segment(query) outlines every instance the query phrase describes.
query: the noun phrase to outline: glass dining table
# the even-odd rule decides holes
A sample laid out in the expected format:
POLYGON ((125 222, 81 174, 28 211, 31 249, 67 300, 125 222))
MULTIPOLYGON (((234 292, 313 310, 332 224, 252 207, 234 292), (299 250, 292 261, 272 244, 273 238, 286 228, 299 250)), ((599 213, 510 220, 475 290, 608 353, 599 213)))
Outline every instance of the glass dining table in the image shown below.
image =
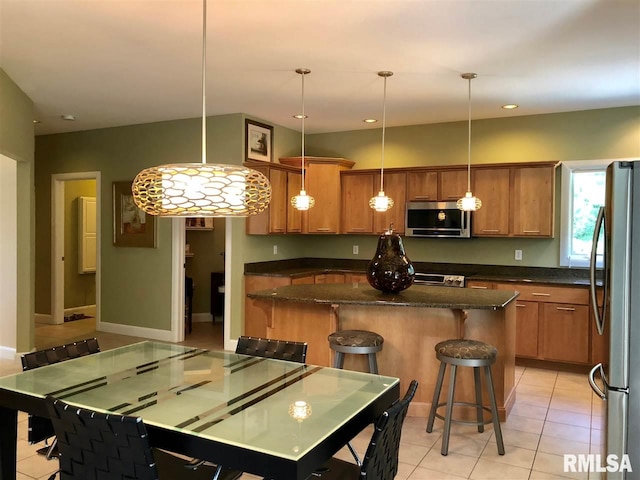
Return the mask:
POLYGON ((74 405, 99 411, 138 416, 144 420, 153 446, 277 480, 305 479, 399 398, 399 379, 390 377, 211 350, 147 341, 90 355, 0 378, 0 480, 15 480, 16 474, 17 410, 48 417, 44 397, 49 394, 74 405))

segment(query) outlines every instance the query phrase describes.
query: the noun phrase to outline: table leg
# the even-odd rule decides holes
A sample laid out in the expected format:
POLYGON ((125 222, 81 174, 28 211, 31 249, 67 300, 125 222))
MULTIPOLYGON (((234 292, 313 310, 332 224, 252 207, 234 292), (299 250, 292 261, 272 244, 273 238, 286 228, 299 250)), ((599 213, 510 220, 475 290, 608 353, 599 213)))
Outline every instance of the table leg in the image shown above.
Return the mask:
POLYGON ((10 408, 0 407, 0 480, 16 480, 17 436, 17 411, 10 408))

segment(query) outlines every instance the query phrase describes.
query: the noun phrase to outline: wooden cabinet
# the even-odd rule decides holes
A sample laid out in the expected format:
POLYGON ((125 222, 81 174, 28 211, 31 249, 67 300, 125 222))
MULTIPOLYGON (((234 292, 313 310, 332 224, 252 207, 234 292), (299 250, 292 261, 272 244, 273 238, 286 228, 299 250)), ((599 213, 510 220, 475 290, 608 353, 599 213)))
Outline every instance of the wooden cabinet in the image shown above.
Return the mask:
POLYGON ((315 284, 327 284, 344 283, 344 274, 340 273, 325 273, 321 274, 315 274, 315 284))
POLYGON ((555 166, 550 166, 544 167, 523 167, 511 169, 511 217, 512 221, 511 232, 513 236, 540 237, 553 237, 554 231, 555 166))
POLYGON ((481 209, 473 213, 472 232, 474 236, 509 236, 510 196, 510 168, 487 168, 485 169, 478 169, 474 171, 473 186, 472 191, 482 202, 481 209))
POLYGON ((498 283, 495 288, 503 290, 515 290, 521 293, 516 301, 516 356, 527 358, 584 365, 590 362, 592 345, 591 344, 590 319, 588 303, 588 290, 584 288, 532 284, 498 283))
MULTIPOLYGON (((407 176, 405 172, 391 172, 385 171, 384 176, 384 190, 386 195, 392 198, 394 202, 394 206, 386 212, 377 212, 371 209, 374 221, 373 230, 373 234, 380 234, 388 230, 392 223, 394 232, 401 235, 405 234, 406 194, 407 176)), ((380 174, 374 175, 374 194, 378 194, 380 182, 380 174)))
POLYGON ((467 280, 465 283, 465 287, 475 289, 484 289, 482 290, 491 289, 495 289, 495 284, 492 282, 481 281, 473 280, 467 280))
POLYGON ((287 174, 287 203, 286 207, 287 215, 287 233, 302 233, 302 212, 294 208, 291 204, 291 198, 299 194, 301 187, 301 173, 288 171, 287 174))
POLYGON ((407 182, 407 201, 455 201, 465 195, 467 188, 467 169, 457 168, 459 169, 435 170, 423 170, 407 171, 406 184, 407 182))
MULTIPOLYGON (((308 194, 315 198, 315 206, 303 213, 302 228, 303 233, 318 234, 336 234, 340 232, 341 218, 341 186, 340 171, 351 169, 355 163, 343 158, 317 157, 305 157, 305 188, 308 194)), ((301 169, 301 157, 281 157, 279 163, 301 169)))
POLYGON ((344 274, 344 283, 368 283, 367 277, 366 273, 348 273, 344 274))
MULTIPOLYGON (((259 337, 268 337, 268 320, 271 314, 271 311, 265 311, 262 304, 245 296, 244 323, 244 335, 259 337)), ((291 284, 291 277, 279 277, 263 275, 245 275, 245 294, 262 290, 270 289, 291 284)))
POLYGON ((368 204, 369 200, 374 194, 374 173, 360 174, 354 174, 350 171, 341 175, 342 193, 342 233, 368 234, 373 233, 373 211, 368 204))
MULTIPOLYGON (((260 214, 247 217, 246 224, 246 233, 256 235, 277 234, 281 234, 300 231, 299 211, 297 215, 291 211, 289 195, 292 190, 295 186, 296 172, 291 168, 273 164, 257 165, 251 164, 251 168, 259 171, 269 178, 272 189, 272 198, 269 206, 265 211, 260 214), (295 183, 290 186, 289 183, 290 179, 295 183), (297 220, 298 226, 294 225, 297 220)), ((297 192, 300 188, 298 182, 297 186, 298 190, 293 190, 297 192)))
POLYGON ((308 284, 314 284, 315 282, 315 276, 313 275, 304 275, 306 276, 291 278, 291 284, 293 285, 308 284))

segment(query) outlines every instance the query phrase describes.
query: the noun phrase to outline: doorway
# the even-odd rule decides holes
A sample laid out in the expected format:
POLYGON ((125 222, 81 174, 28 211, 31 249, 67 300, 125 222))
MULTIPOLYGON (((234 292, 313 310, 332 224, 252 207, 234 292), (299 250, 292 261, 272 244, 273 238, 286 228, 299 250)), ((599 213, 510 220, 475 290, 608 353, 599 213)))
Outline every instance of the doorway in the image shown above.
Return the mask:
POLYGON ((100 293, 101 205, 100 172, 76 172, 78 173, 56 174, 52 175, 52 232, 51 324, 59 324, 88 316, 95 316, 96 330, 100 325, 100 293))
POLYGON ((17 165, 15 160, 0 154, 0 201, 3 207, 0 213, 0 221, 3 226, 3 233, 0 242, 0 358, 14 358, 17 342, 17 305, 16 301, 17 295, 17 231, 17 165))

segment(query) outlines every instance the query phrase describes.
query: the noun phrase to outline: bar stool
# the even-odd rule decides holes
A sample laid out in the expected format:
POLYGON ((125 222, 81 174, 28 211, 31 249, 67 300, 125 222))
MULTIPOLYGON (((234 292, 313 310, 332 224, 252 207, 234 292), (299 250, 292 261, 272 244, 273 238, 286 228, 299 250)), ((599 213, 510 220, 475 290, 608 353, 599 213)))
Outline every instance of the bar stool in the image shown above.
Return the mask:
POLYGON ((377 375, 378 371, 376 352, 382 351, 384 339, 381 335, 374 332, 362 330, 344 330, 334 332, 328 336, 329 345, 331 349, 335 351, 334 368, 343 368, 345 354, 364 354, 368 355, 369 367, 369 372, 377 375))
POLYGON ((440 342, 435 346, 436 356, 441 362, 431 408, 426 429, 428 433, 432 432, 435 416, 444 420, 444 429, 441 452, 445 457, 448 453, 449 437, 452 422, 472 425, 476 425, 481 434, 484 430, 484 425, 492 422, 499 455, 505 454, 503 441, 498 414, 491 370, 491 365, 496 362, 497 350, 494 346, 480 341, 464 339, 452 339, 440 342), (454 402, 456 371, 458 366, 474 368, 476 403, 464 402, 454 402), (452 418, 453 405, 466 405, 475 407, 477 412, 477 421, 456 420, 452 418), (447 401, 438 404, 447 363, 450 367, 450 380, 447 401), (483 406, 482 401, 482 391, 480 373, 480 368, 484 368, 490 403, 490 408, 483 406), (446 412, 444 417, 436 413, 437 409, 446 405, 446 412), (484 421, 483 410, 491 412, 491 419, 484 421))

